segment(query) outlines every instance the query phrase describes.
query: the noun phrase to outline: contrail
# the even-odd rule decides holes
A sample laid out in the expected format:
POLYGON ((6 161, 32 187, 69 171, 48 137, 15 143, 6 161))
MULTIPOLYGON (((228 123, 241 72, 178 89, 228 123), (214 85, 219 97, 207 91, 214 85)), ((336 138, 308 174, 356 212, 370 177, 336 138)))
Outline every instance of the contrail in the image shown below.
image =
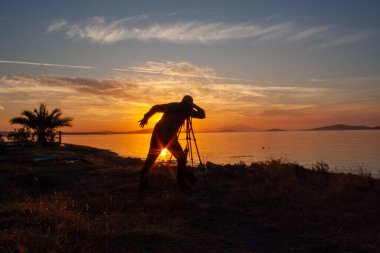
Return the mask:
POLYGON ((72 65, 55 64, 45 63, 30 62, 20 61, 14 61, 0 60, 0 63, 9 64, 15 64, 32 65, 40 66, 55 67, 62 67, 71 68, 88 69, 94 69, 95 67, 86 66, 72 65))

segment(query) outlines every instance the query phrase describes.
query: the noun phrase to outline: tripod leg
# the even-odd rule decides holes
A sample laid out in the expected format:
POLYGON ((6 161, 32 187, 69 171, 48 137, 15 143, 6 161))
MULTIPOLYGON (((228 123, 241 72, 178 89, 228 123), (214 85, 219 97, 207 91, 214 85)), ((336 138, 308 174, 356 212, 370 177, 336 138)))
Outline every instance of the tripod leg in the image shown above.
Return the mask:
POLYGON ((177 180, 179 184, 182 189, 186 189, 187 187, 185 182, 185 178, 188 175, 186 165, 186 153, 183 151, 181 146, 177 139, 176 141, 171 142, 167 147, 168 149, 173 155, 177 160, 177 180))
MULTIPOLYGON (((200 155, 200 154, 196 140, 196 139, 192 125, 192 120, 191 118, 187 120, 188 122, 189 127, 188 128, 188 135, 190 136, 189 139, 190 143, 191 143, 191 139, 193 140, 194 144, 197 154, 199 161, 199 168, 202 175, 205 181, 206 187, 209 188, 208 183, 206 177, 205 171, 205 167, 202 162, 200 155)), ((191 146, 191 144, 189 145, 191 146)))

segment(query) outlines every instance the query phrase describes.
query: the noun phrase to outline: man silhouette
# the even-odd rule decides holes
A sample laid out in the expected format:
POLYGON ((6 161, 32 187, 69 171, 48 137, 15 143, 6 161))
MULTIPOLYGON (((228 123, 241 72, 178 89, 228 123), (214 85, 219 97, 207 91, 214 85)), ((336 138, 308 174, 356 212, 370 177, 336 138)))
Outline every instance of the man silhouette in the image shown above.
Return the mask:
POLYGON ((148 186, 148 176, 151 171, 156 160, 161 152, 166 147, 177 160, 177 180, 182 190, 186 188, 185 181, 185 176, 187 175, 186 160, 187 155, 183 150, 178 140, 177 134, 181 126, 187 118, 192 117, 201 119, 205 118, 205 111, 194 103, 192 97, 188 95, 185 95, 180 103, 176 102, 158 105, 154 105, 144 116, 139 122, 142 128, 148 123, 148 119, 156 113, 163 112, 163 116, 156 124, 153 131, 150 143, 149 153, 143 167, 140 180, 140 190, 145 190, 148 186))

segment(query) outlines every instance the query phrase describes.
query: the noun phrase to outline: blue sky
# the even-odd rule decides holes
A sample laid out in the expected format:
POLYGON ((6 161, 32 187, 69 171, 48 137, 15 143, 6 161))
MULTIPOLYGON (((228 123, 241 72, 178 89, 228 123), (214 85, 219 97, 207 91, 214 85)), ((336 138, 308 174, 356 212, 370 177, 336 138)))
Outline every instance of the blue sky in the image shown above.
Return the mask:
POLYGON ((380 1, 190 1, 5 1, 0 2, 0 130, 10 130, 8 120, 25 109, 36 107, 39 102, 46 102, 49 106, 62 108, 64 112, 75 118, 74 130, 132 130, 137 128, 136 121, 152 104, 179 100, 185 94, 192 94, 208 111, 208 121, 199 124, 205 129, 227 125, 244 124, 259 128, 279 127, 293 129, 338 123, 380 125, 380 74, 380 1), (220 117, 228 113, 228 119, 220 117))

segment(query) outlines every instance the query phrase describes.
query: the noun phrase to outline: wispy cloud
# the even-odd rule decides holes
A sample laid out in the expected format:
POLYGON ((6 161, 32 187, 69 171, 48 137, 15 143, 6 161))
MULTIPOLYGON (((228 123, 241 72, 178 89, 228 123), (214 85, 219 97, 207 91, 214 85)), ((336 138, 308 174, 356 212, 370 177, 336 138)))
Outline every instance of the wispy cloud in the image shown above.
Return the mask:
POLYGON ((52 67, 61 67, 70 68, 87 69, 93 69, 94 67, 87 66, 71 65, 56 64, 46 63, 31 62, 23 61, 16 61, 0 60, 0 63, 5 64, 14 64, 31 65, 39 66, 52 67))
POLYGON ((314 83, 320 83, 332 81, 335 79, 327 79, 315 78, 311 78, 307 81, 314 83))
POLYGON ((357 32, 353 34, 341 36, 337 38, 335 38, 320 45, 320 48, 327 48, 351 44, 357 43, 363 41, 367 39, 374 34, 372 33, 374 32, 366 31, 360 31, 362 32, 357 32))
MULTIPOLYGON (((295 86, 282 87, 278 86, 247 85, 239 83, 217 83, 209 82, 203 79, 195 79, 186 77, 170 76, 152 77, 148 75, 136 75, 119 76, 102 79, 73 77, 51 76, 23 76, 17 75, 0 77, 0 93, 8 97, 15 93, 21 98, 23 93, 29 97, 41 97, 41 93, 50 98, 59 97, 61 101, 68 101, 66 105, 70 108, 73 103, 69 101, 78 101, 79 105, 72 105, 76 107, 81 106, 87 107, 98 106, 113 106, 115 111, 121 108, 128 108, 133 111, 140 112, 147 109, 151 104, 167 102, 178 100, 185 94, 193 95, 199 101, 206 106, 211 113, 226 110, 234 111, 234 115, 251 115, 277 104, 284 108, 304 108, 306 103, 308 107, 311 101, 319 101, 321 96, 325 96, 330 90, 326 88, 314 88, 295 86)), ((93 116, 97 115, 97 111, 90 111, 93 116)))
POLYGON ((282 16, 281 15, 280 13, 276 13, 274 14, 273 14, 269 16, 264 20, 269 21, 270 21, 274 19, 276 19, 282 16))
POLYGON ((131 67, 126 69, 114 69, 117 70, 124 70, 137 72, 144 73, 161 74, 174 75, 192 77, 215 77, 215 72, 213 68, 207 67, 199 67, 187 62, 173 62, 171 61, 165 62, 147 61, 144 65, 135 67, 131 67))
POLYGON ((44 91, 62 93, 62 94, 67 93, 78 92, 84 94, 90 94, 102 96, 111 96, 128 97, 127 91, 134 85, 125 80, 121 81, 114 79, 97 79, 77 77, 47 76, 11 75, 13 76, 0 76, 0 82, 4 83, 3 87, 0 87, 0 91, 3 93, 8 93, 21 92, 25 93, 32 92, 38 92, 44 91))
POLYGON ((188 62, 174 62, 170 61, 164 62, 149 61, 141 66, 132 67, 128 68, 113 68, 113 70, 150 74, 159 74, 183 77, 200 78, 211 79, 230 80, 248 82, 260 82, 246 79, 241 79, 232 77, 218 76, 213 68, 196 66, 188 62))
POLYGON ((67 21, 63 19, 61 19, 53 21, 51 25, 48 27, 47 32, 51 32, 56 31, 62 28, 67 25, 67 21))
MULTIPOLYGON (((187 62, 171 62, 173 61, 163 62, 149 61, 144 64, 140 66, 123 68, 110 68, 116 71, 130 72, 150 74, 159 74, 176 76, 183 77, 201 78, 210 79, 231 80, 247 82, 263 82, 261 81, 255 81, 246 79, 242 79, 230 77, 218 76, 215 73, 214 69, 207 67, 201 67, 193 65, 187 62)), ((43 63, 22 61, 18 61, 0 60, 0 64, 11 64, 30 65, 48 67, 64 67, 68 68, 89 69, 96 69, 96 67, 90 66, 68 65, 47 63, 43 63)))
POLYGON ((201 21, 197 20, 184 22, 168 23, 151 23, 144 21, 149 16, 137 16, 124 18, 108 22, 105 17, 92 17, 80 22, 69 22, 65 20, 56 20, 47 29, 48 32, 59 31, 63 31, 69 39, 88 39, 93 42, 105 44, 111 44, 125 40, 137 40, 142 41, 157 40, 181 44, 198 43, 205 44, 231 40, 254 39, 282 39, 289 42, 292 42, 317 36, 331 29, 332 25, 325 25, 309 27, 302 27, 291 22, 286 22, 274 24, 258 24, 251 22, 234 23, 201 21))
POLYGON ((315 38, 326 33, 326 32, 331 30, 335 28, 334 27, 333 25, 325 25, 323 26, 318 26, 306 28, 294 33, 286 38, 288 42, 293 42, 310 38, 315 38))
MULTIPOLYGON (((137 128, 137 120, 154 104, 179 101, 185 93, 191 95, 207 110, 208 125, 225 123, 226 121, 247 122, 257 125, 262 123, 276 125, 286 122, 298 122, 302 119, 309 120, 315 120, 322 116, 332 118, 342 112, 357 111, 359 107, 364 111, 370 112, 374 115, 378 114, 380 90, 374 83, 378 83, 378 78, 361 77, 341 80, 336 80, 330 85, 331 80, 320 79, 315 82, 307 82, 303 85, 285 85, 280 83, 256 84, 246 84, 237 81, 219 80, 212 79, 216 72, 213 68, 198 66, 184 62, 155 62, 151 61, 143 65, 130 68, 136 70, 143 68, 143 72, 133 72, 120 74, 106 78, 86 78, 80 77, 19 75, 0 76, 0 105, 18 104, 18 108, 33 105, 42 101, 59 106, 76 119, 78 124, 87 125, 91 122, 101 127, 106 120, 111 125, 120 125, 120 121, 130 122, 132 130, 137 128), (172 73, 165 75, 158 75, 152 72, 159 72, 172 73), (219 117, 228 113, 228 119, 219 117), (204 76, 204 78, 193 78, 192 76, 204 76), (363 82, 372 84, 363 87, 363 82), (348 82, 351 87, 346 87, 348 82)), ((0 106, 0 110, 9 118, 19 112, 6 110, 0 106)), ((295 128, 299 128, 298 123, 288 123, 295 128)))

